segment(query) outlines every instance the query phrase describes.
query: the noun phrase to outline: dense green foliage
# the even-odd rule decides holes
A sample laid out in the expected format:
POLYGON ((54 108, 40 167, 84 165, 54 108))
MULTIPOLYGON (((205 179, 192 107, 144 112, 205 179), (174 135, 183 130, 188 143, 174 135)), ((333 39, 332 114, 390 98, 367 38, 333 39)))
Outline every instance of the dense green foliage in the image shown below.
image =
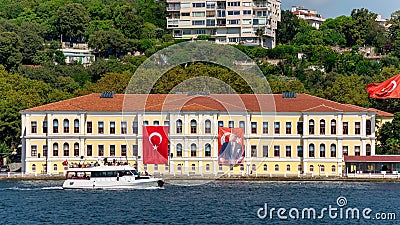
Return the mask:
MULTIPOLYGON (((20 127, 20 110, 72 97, 95 92, 112 91, 123 93, 132 75, 141 63, 154 53, 179 41, 172 39, 171 32, 166 29, 166 0, 88 0, 0 0, 0 65, 0 94, 5 97, 0 100, 0 143, 5 142, 7 146, 14 147, 19 143, 20 127), (65 57, 60 50, 61 42, 86 43, 97 52, 97 60, 88 68, 80 64, 65 65, 65 57)), ((381 82, 400 72, 400 11, 393 12, 390 22, 390 29, 386 30, 375 22, 376 15, 366 9, 354 9, 349 16, 342 16, 326 20, 318 30, 310 26, 306 21, 299 19, 289 11, 282 11, 282 21, 278 24, 276 49, 268 49, 238 45, 234 46, 256 61, 259 67, 269 82, 274 93, 289 91, 300 93, 307 93, 343 103, 376 108, 390 112, 400 112, 400 101, 396 99, 383 100, 369 99, 365 89, 366 84, 373 82, 381 82), (368 53, 383 54, 379 62, 367 59, 368 53)), ((221 80, 230 86, 238 93, 251 93, 250 89, 241 78, 227 68, 213 64, 196 62, 178 66, 170 70, 159 79, 152 89, 152 93, 168 93, 186 80, 201 76, 207 76, 221 80)), ((399 137, 388 138, 382 132, 378 137, 383 153, 393 153, 394 145, 384 145, 399 137)), ((211 39, 209 35, 200 35, 197 39, 204 40, 211 39)), ((384 132, 393 128, 387 128, 388 124, 382 128, 384 132)))
POLYGON ((376 151, 379 154, 400 154, 400 113, 395 113, 395 115, 394 119, 390 122, 384 123, 380 129, 377 133, 377 138, 379 141, 376 151))

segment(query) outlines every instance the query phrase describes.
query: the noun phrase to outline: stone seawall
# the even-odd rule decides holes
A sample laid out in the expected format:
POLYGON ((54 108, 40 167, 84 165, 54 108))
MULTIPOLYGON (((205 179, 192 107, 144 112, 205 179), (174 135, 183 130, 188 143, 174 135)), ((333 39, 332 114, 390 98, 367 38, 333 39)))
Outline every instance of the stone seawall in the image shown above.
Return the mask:
MULTIPOLYGON (((275 177, 267 176, 257 176, 253 175, 245 176, 229 176, 225 175, 221 176, 190 176, 184 175, 176 176, 165 175, 161 176, 155 176, 157 177, 161 177, 167 181, 170 180, 206 180, 213 181, 211 180, 222 181, 232 181, 236 180, 241 181, 336 181, 334 182, 341 181, 368 182, 400 182, 400 176, 373 176, 353 177, 349 176, 337 177, 315 176, 300 176, 302 177, 295 176, 289 177, 279 176, 275 177)), ((60 175, 34 174, 8 173, 0 173, 0 180, 64 180, 66 176, 60 175)))

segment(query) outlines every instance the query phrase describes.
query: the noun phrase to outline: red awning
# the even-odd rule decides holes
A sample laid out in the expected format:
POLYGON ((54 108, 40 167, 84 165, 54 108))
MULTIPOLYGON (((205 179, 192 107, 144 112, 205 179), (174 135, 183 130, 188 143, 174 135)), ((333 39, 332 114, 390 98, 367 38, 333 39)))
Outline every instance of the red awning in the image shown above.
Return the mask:
POLYGON ((377 155, 373 156, 344 156, 344 161, 347 162, 400 162, 400 155, 377 155))

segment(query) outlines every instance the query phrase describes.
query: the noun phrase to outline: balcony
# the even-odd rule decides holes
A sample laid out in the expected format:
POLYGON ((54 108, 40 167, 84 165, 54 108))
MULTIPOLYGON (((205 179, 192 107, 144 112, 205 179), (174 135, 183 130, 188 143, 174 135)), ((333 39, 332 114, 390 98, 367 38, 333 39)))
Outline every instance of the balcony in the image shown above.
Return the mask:
POLYGON ((180 19, 180 16, 178 15, 176 16, 169 16, 168 15, 167 20, 173 20, 180 19))
POLYGON ((180 5, 176 6, 169 6, 165 9, 168 11, 180 11, 181 9, 180 5))
POLYGON ((267 5, 269 4, 261 3, 254 3, 253 6, 253 8, 258 9, 264 9, 271 10, 271 8, 267 5))

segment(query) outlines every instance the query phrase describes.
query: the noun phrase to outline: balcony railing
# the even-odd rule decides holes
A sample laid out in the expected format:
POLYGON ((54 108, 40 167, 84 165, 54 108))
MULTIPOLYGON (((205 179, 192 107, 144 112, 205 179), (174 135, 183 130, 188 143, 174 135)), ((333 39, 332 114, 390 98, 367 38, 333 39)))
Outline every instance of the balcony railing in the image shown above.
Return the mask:
POLYGON ((173 7, 169 6, 169 8, 168 6, 166 10, 169 11, 180 11, 181 7, 180 9, 180 6, 173 7))

